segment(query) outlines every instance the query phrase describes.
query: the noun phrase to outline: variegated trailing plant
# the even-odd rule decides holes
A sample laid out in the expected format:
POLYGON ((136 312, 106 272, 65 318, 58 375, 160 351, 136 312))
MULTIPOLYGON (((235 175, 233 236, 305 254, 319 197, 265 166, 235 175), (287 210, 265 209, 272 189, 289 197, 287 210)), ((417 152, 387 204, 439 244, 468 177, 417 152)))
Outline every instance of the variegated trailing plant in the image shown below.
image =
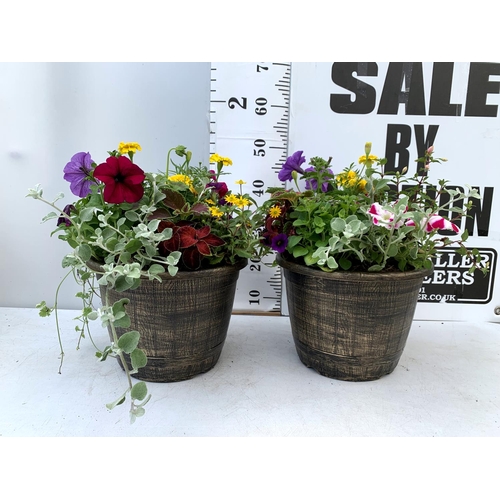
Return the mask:
MULTIPOLYGON (((82 312, 77 318, 78 348, 85 335, 91 338, 90 322, 98 320, 112 331, 112 343, 102 349, 96 346, 96 355, 102 362, 109 357, 120 358, 128 380, 128 387, 117 400, 106 405, 110 410, 130 399, 131 422, 145 413, 144 405, 151 399, 144 381, 133 384, 131 376, 147 363, 147 355, 138 347, 140 332, 130 331, 117 338, 116 327, 129 328, 131 323, 127 310, 127 297, 111 304, 107 296, 101 297, 102 307, 94 305, 94 298, 99 296, 99 284, 122 292, 139 287, 143 278, 161 281, 161 273, 167 272, 174 277, 179 270, 190 271, 226 264, 234 264, 238 259, 254 257, 258 240, 255 231, 256 217, 250 207, 256 202, 241 191, 244 181, 238 181, 240 193, 232 193, 223 180, 224 170, 232 164, 230 159, 215 154, 209 159, 214 168, 190 165, 192 154, 182 145, 168 151, 166 172, 146 173, 134 163, 134 154, 142 148, 136 143, 120 143, 118 150, 110 151, 105 163, 96 164, 89 153, 81 152, 74 155, 64 168, 64 177, 70 184, 70 190, 80 199, 62 208, 58 206, 62 193, 52 201, 45 199, 40 184, 30 190, 28 196, 46 203, 53 209, 42 221, 57 219, 57 227, 52 233, 70 245, 72 251, 62 259, 62 267, 69 269, 63 281, 71 275, 83 289, 77 295, 83 302, 82 312), (128 367, 123 354, 130 354, 132 371, 128 367), (89 266, 91 261, 101 264, 100 272, 89 266), (171 158, 172 152, 182 160, 176 164, 171 158)), ((60 372, 63 363, 64 353, 57 313, 59 284, 52 307, 43 301, 37 305, 40 316, 47 316, 54 312, 61 351, 60 372)))
POLYGON ((488 265, 482 263, 478 249, 468 249, 464 244, 468 237, 467 230, 458 236, 459 228, 455 222, 466 215, 472 204, 471 198, 480 198, 477 190, 470 188, 465 192, 447 187, 447 181, 441 179, 436 186, 427 180, 427 174, 432 164, 444 162, 445 158, 433 158, 434 146, 428 147, 423 157, 416 160, 421 165, 413 177, 405 177, 407 166, 402 173, 385 171, 386 160, 371 154, 371 143, 366 143, 365 154, 358 159, 359 168, 353 164, 336 173, 332 170, 331 161, 318 157, 311 158, 307 169, 301 166, 307 161, 302 151, 298 151, 288 158, 278 175, 280 181, 293 181, 296 189, 278 187, 268 188, 271 197, 257 210, 261 215, 261 255, 276 251, 297 262, 329 272, 339 271, 404 271, 432 267, 432 260, 440 249, 453 245, 457 252, 470 260, 470 274, 479 268, 486 274, 488 265), (298 184, 302 180, 302 190, 298 184), (440 205, 440 200, 448 199, 440 205))

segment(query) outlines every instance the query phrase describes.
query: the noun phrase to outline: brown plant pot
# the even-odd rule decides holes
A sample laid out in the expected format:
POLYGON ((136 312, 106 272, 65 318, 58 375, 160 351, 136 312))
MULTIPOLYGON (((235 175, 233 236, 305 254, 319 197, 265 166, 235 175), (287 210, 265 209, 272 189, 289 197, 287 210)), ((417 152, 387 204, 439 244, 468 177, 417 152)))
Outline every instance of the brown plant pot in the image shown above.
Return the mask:
POLYGON ((407 272, 382 272, 372 273, 350 272, 326 272, 288 261, 279 254, 276 261, 284 269, 284 273, 291 328, 297 352, 302 363, 327 377, 350 381, 365 381, 374 380, 390 373, 396 368, 406 343, 412 322, 422 282, 432 271, 427 269, 407 272))
MULTIPOLYGON (((134 377, 141 380, 153 382, 174 382, 188 379, 212 369, 218 361, 225 341, 231 316, 239 271, 246 266, 247 260, 243 260, 234 266, 223 266, 191 272, 179 271, 174 278, 167 273, 161 274, 162 282, 141 277, 141 284, 138 288, 120 293, 110 288, 108 295, 110 305, 125 297, 131 300, 125 307, 131 319, 131 326, 127 328, 117 328, 118 337, 131 330, 137 330, 141 335, 138 347, 144 351, 148 359, 146 366, 138 370, 134 377)), ((96 271, 103 270, 97 263, 88 262, 87 266, 96 271)), ((101 286, 101 295, 105 297, 106 287, 101 286)), ((130 357, 125 355, 130 370, 130 357)), ((108 330, 112 341, 111 328, 108 330)))

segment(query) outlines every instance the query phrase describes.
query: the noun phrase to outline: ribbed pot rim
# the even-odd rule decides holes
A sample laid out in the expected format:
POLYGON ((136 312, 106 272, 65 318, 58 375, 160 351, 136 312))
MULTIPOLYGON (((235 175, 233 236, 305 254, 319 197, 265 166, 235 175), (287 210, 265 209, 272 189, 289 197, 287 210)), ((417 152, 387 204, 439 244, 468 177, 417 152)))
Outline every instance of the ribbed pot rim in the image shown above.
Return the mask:
MULTIPOLYGON (((201 280, 215 275, 219 276, 232 274, 244 268, 248 263, 248 259, 241 258, 233 265, 226 264, 221 266, 191 271, 179 270, 175 276, 172 276, 168 273, 159 273, 158 276, 162 280, 201 280)), ((88 268, 99 273, 103 273, 104 270, 101 264, 91 258, 86 264, 88 268)), ((141 279, 148 280, 149 282, 149 277, 141 276, 141 279)))
POLYGON ((330 273, 301 264, 290 262, 280 254, 277 254, 276 259, 279 266, 292 272, 316 278, 337 281, 364 281, 368 282, 373 281, 398 281, 422 279, 432 274, 434 268, 428 269, 422 269, 403 272, 399 271, 387 272, 365 272, 335 271, 330 273))

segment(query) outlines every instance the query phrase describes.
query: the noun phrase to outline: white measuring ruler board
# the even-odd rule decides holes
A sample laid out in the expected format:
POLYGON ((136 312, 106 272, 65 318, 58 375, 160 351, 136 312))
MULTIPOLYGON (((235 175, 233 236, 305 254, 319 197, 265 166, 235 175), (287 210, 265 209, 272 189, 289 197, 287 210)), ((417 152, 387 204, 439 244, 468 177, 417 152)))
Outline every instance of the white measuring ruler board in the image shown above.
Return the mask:
MULTIPOLYGON (((282 185, 277 175, 288 155, 288 136, 290 97, 291 63, 275 62, 246 63, 211 63, 210 136, 210 154, 216 153, 231 158, 233 165, 225 170, 230 173, 223 179, 231 190, 237 192, 239 188, 235 183, 239 179, 244 180, 243 191, 253 197, 259 205, 269 197, 265 192, 268 187, 282 185)), ((250 261, 248 266, 240 271, 233 312, 253 314, 281 314, 282 280, 280 267, 270 267, 275 255, 270 255, 259 261, 250 261)))

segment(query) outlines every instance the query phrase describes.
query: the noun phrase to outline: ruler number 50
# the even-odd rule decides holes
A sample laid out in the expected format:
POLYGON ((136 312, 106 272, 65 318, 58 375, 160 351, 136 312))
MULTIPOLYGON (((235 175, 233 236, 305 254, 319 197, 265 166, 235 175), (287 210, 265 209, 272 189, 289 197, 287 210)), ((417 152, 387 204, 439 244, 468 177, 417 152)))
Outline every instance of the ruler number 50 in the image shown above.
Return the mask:
MULTIPOLYGON (((235 109, 237 104, 241 109, 247 109, 247 98, 245 97, 237 98, 232 96, 228 101, 228 107, 231 109, 235 109), (238 100, 241 99, 241 103, 240 100, 238 100)), ((267 99, 263 97, 260 97, 255 100, 255 104, 259 106, 258 108, 255 108, 255 113, 261 116, 266 114, 267 110, 265 106, 267 103, 267 99)))

